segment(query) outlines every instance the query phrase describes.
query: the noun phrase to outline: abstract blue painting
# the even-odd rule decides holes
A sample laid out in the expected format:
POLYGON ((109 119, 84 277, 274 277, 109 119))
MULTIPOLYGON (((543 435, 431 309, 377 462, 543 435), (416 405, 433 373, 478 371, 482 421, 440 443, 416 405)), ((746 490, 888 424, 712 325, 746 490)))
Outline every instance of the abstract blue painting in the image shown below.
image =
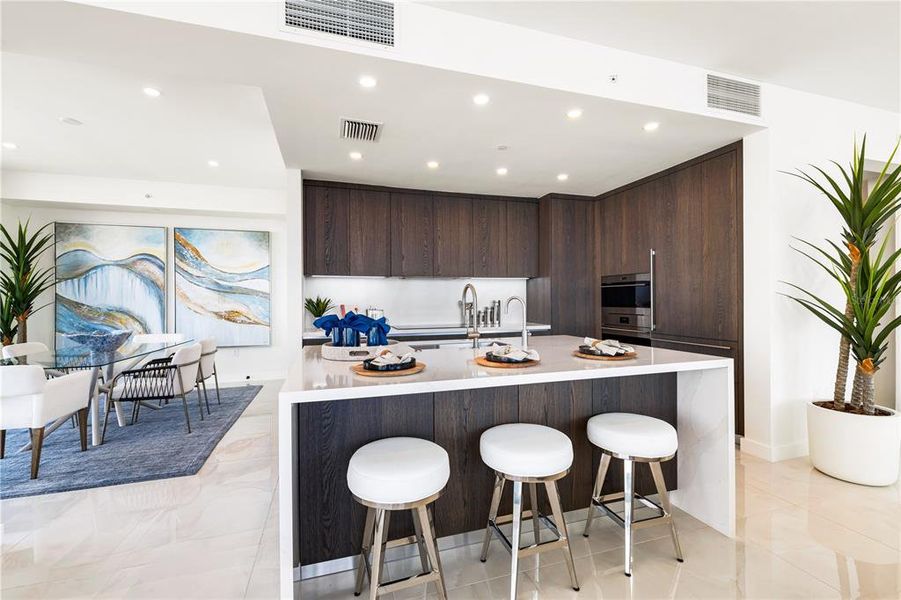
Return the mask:
POLYGON ((174 240, 175 256, 175 330, 194 339, 215 338, 218 347, 270 345, 270 241, 268 232, 201 229, 193 228, 175 228, 174 240))
POLYGON ((161 333, 166 331, 166 229, 157 227, 55 223, 56 289, 56 347, 58 351, 77 347, 74 342, 65 338, 64 334, 126 329, 136 333, 161 333))

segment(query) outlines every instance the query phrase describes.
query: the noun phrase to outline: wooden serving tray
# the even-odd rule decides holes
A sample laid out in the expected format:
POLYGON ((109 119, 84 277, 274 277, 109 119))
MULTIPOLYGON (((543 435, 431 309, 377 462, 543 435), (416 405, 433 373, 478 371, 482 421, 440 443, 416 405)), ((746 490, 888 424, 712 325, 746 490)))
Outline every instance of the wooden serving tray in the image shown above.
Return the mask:
POLYGON ((475 360, 476 363, 484 367, 497 368, 507 368, 505 369, 514 368, 526 368, 539 364, 540 360, 531 360, 527 362, 512 363, 496 362, 489 360, 483 356, 479 356, 475 360))
POLYGON ((626 353, 626 354, 616 356, 596 355, 584 353, 577 350, 572 352, 574 356, 585 359, 603 361, 619 361, 635 359, 638 355, 637 352, 626 353))
POLYGON ((422 372, 426 367, 425 363, 423 363, 417 360, 417 365, 409 369, 390 371, 374 371, 365 369, 362 364, 358 364, 351 366, 351 370, 358 375, 370 377, 396 377, 413 375, 422 372))

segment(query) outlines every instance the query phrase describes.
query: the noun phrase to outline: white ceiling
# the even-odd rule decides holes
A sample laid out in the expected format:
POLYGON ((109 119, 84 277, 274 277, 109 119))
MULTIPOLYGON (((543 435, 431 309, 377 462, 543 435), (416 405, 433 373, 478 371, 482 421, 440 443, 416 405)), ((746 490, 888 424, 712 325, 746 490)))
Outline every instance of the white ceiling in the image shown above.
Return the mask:
POLYGON ((901 3, 896 0, 808 1, 582 1, 424 0, 428 5, 652 56, 896 111, 900 109, 899 80, 901 73, 901 3))
POLYGON ((285 166, 302 169, 305 176, 404 187, 492 194, 538 196, 550 192, 597 194, 744 137, 752 126, 374 58, 355 54, 71 4, 4 2, 2 26, 3 140, 19 143, 19 151, 3 152, 4 168, 85 174, 269 187, 285 166), (340 117, 364 118, 385 123, 383 135, 374 145, 338 139, 340 117), (356 83, 361 74, 376 76, 377 88, 365 91, 356 83), (84 127, 61 126, 55 119, 66 114, 84 120, 84 127), (490 94, 492 103, 479 109, 470 100, 477 91, 490 94), (145 84, 161 88, 163 96, 153 101, 140 93, 145 84), (580 121, 568 121, 564 113, 575 105, 585 110, 580 121), (645 134, 641 125, 652 120, 662 123, 657 133, 645 134), (350 149, 364 153, 363 161, 348 160, 350 149), (212 171, 205 163, 215 157, 223 166, 212 171), (506 178, 494 174, 499 165, 510 169, 506 178), (424 164, 434 159, 442 166, 432 172, 424 164), (555 179, 562 171, 570 176, 564 184, 555 179), (510 147, 505 153, 496 151, 499 143, 510 147))
POLYGON ((234 85, 211 85, 199 79, 190 81, 72 62, 4 52, 2 56, 2 141, 18 144, 17 150, 2 152, 2 169, 34 171, 147 180, 178 181, 214 185, 272 188, 284 187, 284 166, 260 88, 234 85), (161 97, 151 99, 141 91, 148 85, 164 91, 161 97), (60 123, 60 117, 72 117, 84 123, 78 127, 60 123), (216 160, 220 166, 212 169, 207 161, 216 160))

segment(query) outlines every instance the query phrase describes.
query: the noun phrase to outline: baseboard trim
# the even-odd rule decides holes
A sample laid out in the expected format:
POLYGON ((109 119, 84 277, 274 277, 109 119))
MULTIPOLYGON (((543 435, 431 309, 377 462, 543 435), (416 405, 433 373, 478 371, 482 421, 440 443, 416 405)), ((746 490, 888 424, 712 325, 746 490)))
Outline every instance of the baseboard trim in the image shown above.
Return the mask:
POLYGON ((742 452, 770 462, 779 462, 785 460, 806 456, 808 455, 808 448, 806 440, 798 441, 791 444, 787 444, 778 446, 772 446, 758 442, 747 437, 743 437, 740 443, 740 447, 742 452))

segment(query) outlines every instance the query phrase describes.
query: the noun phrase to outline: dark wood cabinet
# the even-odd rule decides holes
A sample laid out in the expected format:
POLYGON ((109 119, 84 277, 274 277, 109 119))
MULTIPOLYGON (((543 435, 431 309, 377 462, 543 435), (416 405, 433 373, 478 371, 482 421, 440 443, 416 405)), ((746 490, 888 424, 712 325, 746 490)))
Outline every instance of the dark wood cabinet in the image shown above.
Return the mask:
POLYGON ((391 224, 391 276, 434 276, 434 260, 435 228, 433 200, 432 194, 427 192, 391 192, 392 219, 391 224))
POLYGON ((556 195, 552 194, 541 198, 539 202, 539 276, 527 282, 529 320, 550 324, 554 334, 582 336, 598 334, 595 310, 596 296, 595 290, 596 284, 595 253, 596 242, 594 225, 595 203, 592 198, 556 195))
POLYGON ((539 273, 539 207, 538 202, 509 200, 505 201, 506 209, 505 243, 506 261, 506 268, 505 277, 536 277, 539 273))
POLYGON ((431 192, 336 182, 310 180, 304 183, 304 224, 303 239, 305 275, 428 277, 532 277, 538 274, 538 203, 532 199, 431 192))
POLYGON ((468 197, 453 196, 434 194, 433 199, 434 227, 434 275, 440 277, 452 277, 473 276, 473 200, 468 197))
POLYGON ((348 190, 343 188, 311 186, 304 186, 304 272, 309 275, 346 275, 350 272, 348 250, 348 190))
POLYGON ((357 276, 370 276, 377 275, 386 276, 390 274, 390 196, 387 192, 350 189, 348 193, 348 242, 349 274, 357 276))
POLYGON ((508 277, 507 265, 508 259, 512 249, 512 238, 508 235, 507 218, 509 202, 502 200, 486 199, 475 197, 472 202, 472 240, 474 249, 472 274, 476 277, 508 277))
POLYGON ((720 149, 601 196, 597 210, 598 220, 599 275, 648 271, 650 248, 655 250, 654 343, 689 351, 733 357, 736 362, 736 432, 743 433, 742 344, 742 165, 741 142, 720 149))

